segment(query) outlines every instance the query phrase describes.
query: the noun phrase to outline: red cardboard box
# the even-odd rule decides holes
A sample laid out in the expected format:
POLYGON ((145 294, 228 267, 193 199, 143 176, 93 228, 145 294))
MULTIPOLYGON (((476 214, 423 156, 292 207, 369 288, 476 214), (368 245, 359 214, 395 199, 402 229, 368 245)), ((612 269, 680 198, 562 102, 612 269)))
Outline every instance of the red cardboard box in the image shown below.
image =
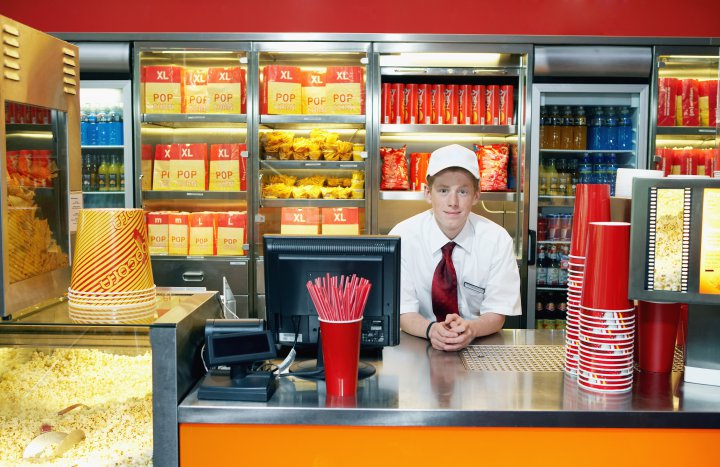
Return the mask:
POLYGON ((322 208, 322 235, 359 235, 360 231, 359 220, 359 208, 322 208))
POLYGON ((208 179, 208 191, 246 191, 246 176, 247 158, 242 156, 242 152, 246 150, 246 144, 212 144, 210 148, 210 157, 208 179))
POLYGON ((417 124, 418 98, 418 84, 407 84, 404 89, 403 96, 403 107, 404 111, 403 116, 403 124, 417 124))
POLYGON ((489 85, 486 87, 485 98, 485 125, 499 125, 499 85, 489 85))
POLYGON ((151 255, 167 255, 169 251, 169 235, 168 212, 148 212, 147 215, 148 239, 149 243, 149 251, 151 255))
POLYGON ((423 191, 427 183, 427 179, 426 179, 429 160, 431 153, 410 153, 410 189, 414 191, 423 191))
POLYGON ((145 113, 176 113, 178 114, 182 112, 182 67, 176 66, 144 66, 141 73, 141 78, 144 84, 145 108, 145 113))
POLYGON ((155 191, 164 191, 171 190, 171 166, 172 160, 177 159, 179 150, 179 145, 175 144, 168 144, 166 145, 160 144, 155 146, 155 154, 153 167, 152 188, 155 191))
POLYGON ((326 105, 327 113, 333 115, 360 115, 364 113, 364 92, 363 67, 359 66, 328 66, 326 73, 326 105))
POLYGON ((471 123, 471 109, 470 105, 471 93, 471 85, 460 85, 458 88, 458 123, 466 125, 471 123))
POLYGON ((428 84, 419 84, 417 98, 418 106, 418 113, 417 124, 431 124, 431 86, 428 84))
POLYGON ((246 231, 247 225, 246 212, 231 211, 229 212, 219 212, 215 214, 217 230, 216 239, 216 254, 219 256, 243 256, 246 254, 243 247, 246 242, 246 231))
POLYGON ((215 255, 215 213, 211 212, 197 212, 189 214, 189 246, 188 255, 207 256, 215 255))
POLYGON ((678 80, 675 78, 658 78, 658 112, 657 121, 658 126, 674 126, 676 118, 676 97, 678 80))
POLYGON ((312 70, 307 71, 302 71, 302 79, 301 83, 302 87, 302 114, 326 114, 326 96, 325 73, 312 70))
POLYGON ((194 144, 177 144, 178 150, 174 157, 170 162, 170 189, 180 191, 205 191, 207 188, 207 146, 204 142, 194 144))
POLYGON ((445 90, 445 85, 439 84, 432 84, 431 87, 431 124, 442 124, 444 121, 444 115, 443 106, 445 90))
POLYGON ((292 234, 315 235, 320 234, 320 208, 311 207, 299 208, 290 208, 284 207, 281 211, 281 234, 292 234))
POLYGON ((244 69, 240 67, 210 67, 208 70, 208 112, 216 114, 237 114, 246 112, 246 101, 247 97, 246 84, 246 73, 244 69))
POLYGON ((458 124, 458 85, 452 84, 447 86, 446 84, 443 95, 443 124, 458 124))
POLYGON ((485 85, 473 85, 471 91, 471 97, 470 101, 471 111, 471 124, 476 125, 485 125, 485 85))
POLYGON ((169 238, 168 253, 171 255, 188 255, 188 249, 189 235, 188 212, 170 212, 168 215, 168 232, 169 238))
POLYGON ((699 126, 699 91, 698 80, 692 79, 683 79, 681 83, 682 92, 681 93, 681 114, 678 115, 679 119, 678 124, 682 126, 699 126))
POLYGON ((266 65, 263 70, 264 79, 263 84, 262 105, 261 110, 263 114, 300 114, 302 111, 301 94, 302 96, 301 81, 301 72, 300 67, 272 65, 266 65))
POLYGON ((504 85, 500 87, 499 96, 499 125, 514 125, 513 119, 514 107, 513 101, 514 95, 513 85, 504 85))
POLYGON ((392 111, 392 98, 391 83, 382 83, 381 102, 381 124, 387 124, 391 123, 390 118, 392 111))
POLYGON ((403 102, 404 84, 400 83, 391 83, 391 104, 390 123, 395 124, 402 124, 404 111, 403 102))
POLYGON ((184 68, 183 73, 183 88, 182 113, 201 114, 207 113, 208 93, 207 83, 208 81, 208 68, 184 68))
POLYGON ((143 191, 147 191, 152 190, 153 162, 153 146, 149 144, 143 144, 141 151, 141 169, 142 177, 141 188, 143 191))

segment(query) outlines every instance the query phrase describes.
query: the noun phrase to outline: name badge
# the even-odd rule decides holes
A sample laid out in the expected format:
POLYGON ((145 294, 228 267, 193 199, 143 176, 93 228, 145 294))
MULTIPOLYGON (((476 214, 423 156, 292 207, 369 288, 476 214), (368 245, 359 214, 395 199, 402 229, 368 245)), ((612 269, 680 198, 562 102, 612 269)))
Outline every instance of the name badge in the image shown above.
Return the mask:
POLYGON ((485 294, 485 289, 481 287, 472 284, 468 282, 464 282, 463 285, 466 288, 472 291, 485 294))

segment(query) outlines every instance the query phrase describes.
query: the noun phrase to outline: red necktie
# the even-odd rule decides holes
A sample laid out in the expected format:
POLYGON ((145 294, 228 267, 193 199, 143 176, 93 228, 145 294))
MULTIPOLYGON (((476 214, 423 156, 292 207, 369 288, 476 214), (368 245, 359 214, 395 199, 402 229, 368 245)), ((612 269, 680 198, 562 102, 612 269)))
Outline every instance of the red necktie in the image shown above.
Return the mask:
POLYGON ((457 282, 457 278, 455 269, 452 260, 452 252, 457 243, 449 242, 442 247, 442 258, 436 268, 433 276, 431 294, 433 311, 436 317, 438 322, 444 322, 446 315, 454 313, 458 315, 457 282))

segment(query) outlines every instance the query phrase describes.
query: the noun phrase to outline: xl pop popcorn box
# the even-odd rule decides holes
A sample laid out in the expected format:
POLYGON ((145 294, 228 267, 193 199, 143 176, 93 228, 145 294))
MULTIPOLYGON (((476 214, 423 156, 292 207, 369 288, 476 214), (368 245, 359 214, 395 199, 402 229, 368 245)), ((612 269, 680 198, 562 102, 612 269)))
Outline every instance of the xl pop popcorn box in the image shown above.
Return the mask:
POLYGON ((246 112, 246 74, 244 69, 240 67, 209 67, 208 72, 207 90, 208 96, 208 112, 216 114, 238 114, 246 112))
POLYGON ((207 145, 203 143, 195 144, 177 144, 177 151, 173 154, 173 158, 170 162, 170 189, 177 191, 202 191, 206 190, 206 177, 207 145))
POLYGON ((210 148, 209 177, 208 187, 209 191, 246 191, 247 157, 243 157, 242 154, 246 149, 246 144, 212 144, 210 148))
POLYGON ((359 208, 322 208, 322 235, 359 235, 360 231, 359 220, 359 208))
POLYGON ((142 68, 141 78, 144 84, 145 108, 145 113, 178 114, 182 112, 182 79, 183 71, 182 67, 174 66, 146 66, 142 68))
POLYGON ((302 105, 301 98, 302 94, 301 77, 301 71, 299 67, 287 66, 269 65, 264 67, 263 72, 263 78, 264 76, 261 112, 264 114, 300 114, 302 111, 302 105))
POLYGON ((215 254, 215 213, 211 212, 197 212, 189 214, 189 230, 188 255, 207 256, 211 256, 215 254))
POLYGON ((246 242, 246 225, 247 219, 246 212, 231 211, 229 212, 222 212, 216 213, 216 224, 217 228, 216 243, 216 254, 219 256, 237 256, 246 255, 243 246, 246 242))
POLYGON ((304 208, 282 208, 281 213, 281 234, 295 234, 316 235, 320 233, 320 208, 308 207, 304 208))
POLYGON ((179 145, 175 144, 159 144, 155 146, 155 151, 152 182, 152 189, 155 191, 166 191, 171 190, 171 164, 172 160, 177 158, 177 154, 179 150, 179 145))
POLYGON ((147 221, 149 245, 149 251, 151 255, 167 255, 169 251, 169 224, 168 219, 169 213, 165 212, 147 212, 147 221))
POLYGON ((363 67, 355 66, 328 66, 326 72, 326 109, 328 114, 338 115, 342 114, 359 115, 364 113, 363 109, 364 103, 363 67))
POLYGON ((153 168, 153 161, 154 157, 153 150, 153 146, 149 144, 143 144, 141 151, 141 171, 142 175, 141 188, 144 191, 152 190, 153 168))
POLYGON ((302 114, 326 114, 326 98, 325 79, 326 73, 312 70, 307 71, 302 71, 302 78, 301 82, 302 86, 302 114))
POLYGON ((207 112, 207 103, 208 99, 207 88, 207 84, 208 72, 207 68, 185 68, 183 71, 183 84, 182 113, 203 114, 207 112))
POLYGON ((186 212, 170 212, 168 215, 168 233, 169 239, 168 250, 168 254, 173 255, 188 255, 189 236, 188 213, 186 212))

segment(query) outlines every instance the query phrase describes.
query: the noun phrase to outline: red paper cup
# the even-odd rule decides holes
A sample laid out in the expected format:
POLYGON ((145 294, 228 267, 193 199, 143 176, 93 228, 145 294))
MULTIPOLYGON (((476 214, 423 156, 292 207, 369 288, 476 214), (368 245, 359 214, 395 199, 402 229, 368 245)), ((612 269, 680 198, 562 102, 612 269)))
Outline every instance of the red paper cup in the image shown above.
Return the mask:
POLYGON ((627 309, 631 307, 628 296, 629 254, 630 224, 625 222, 593 222, 589 224, 588 235, 587 260, 582 292, 582 306, 594 309, 617 310, 627 309))
POLYGON ((644 371, 664 373, 671 371, 673 361, 678 322, 680 314, 680 303, 662 303, 639 301, 638 310, 638 367, 644 371))
POLYGON ((636 375, 636 400, 639 408, 651 410, 668 410, 673 408, 673 396, 672 377, 670 373, 638 372, 636 375))
POLYGON ((320 320, 320 324, 322 340, 322 349, 325 368, 326 394, 330 397, 342 397, 355 396, 357 388, 360 340, 362 319, 351 321, 330 321, 320 320))
POLYGON ((610 194, 609 185, 605 184, 578 184, 576 187, 576 193, 574 215, 573 219, 570 254, 571 261, 577 257, 585 259, 588 239, 588 227, 591 222, 603 222, 610 221, 610 194))

